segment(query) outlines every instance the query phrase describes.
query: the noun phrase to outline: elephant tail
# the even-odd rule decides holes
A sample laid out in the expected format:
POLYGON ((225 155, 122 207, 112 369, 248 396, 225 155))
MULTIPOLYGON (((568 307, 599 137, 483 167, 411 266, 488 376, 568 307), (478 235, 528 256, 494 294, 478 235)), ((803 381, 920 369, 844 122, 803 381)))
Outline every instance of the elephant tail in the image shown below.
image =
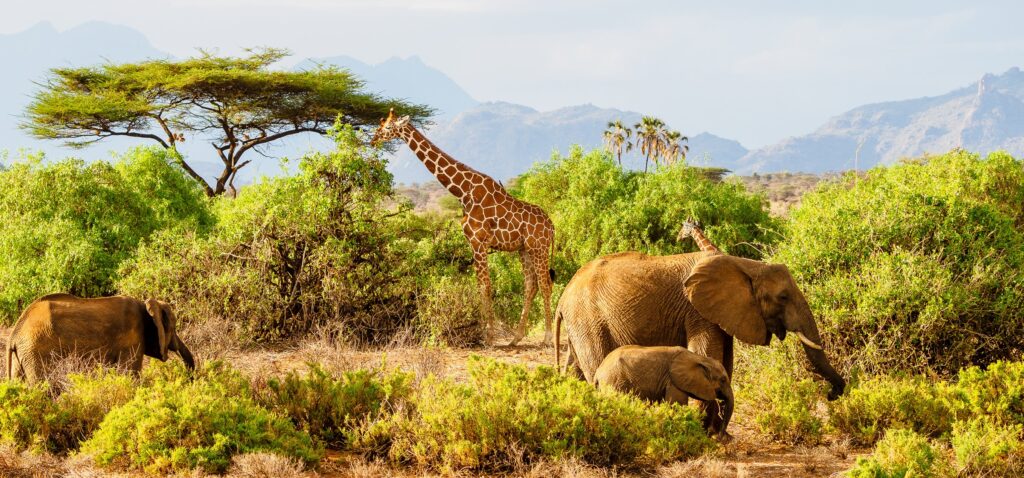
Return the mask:
POLYGON ((15 344, 9 343, 7 347, 7 377, 8 381, 14 380, 14 371, 12 358, 17 360, 18 364, 18 367, 21 372, 21 376, 25 376, 24 369, 17 351, 15 344))
POLYGON ((562 313, 560 310, 556 310, 555 325, 555 338, 554 343, 556 352, 555 369, 561 373, 565 373, 560 367, 560 337, 562 317, 562 313))

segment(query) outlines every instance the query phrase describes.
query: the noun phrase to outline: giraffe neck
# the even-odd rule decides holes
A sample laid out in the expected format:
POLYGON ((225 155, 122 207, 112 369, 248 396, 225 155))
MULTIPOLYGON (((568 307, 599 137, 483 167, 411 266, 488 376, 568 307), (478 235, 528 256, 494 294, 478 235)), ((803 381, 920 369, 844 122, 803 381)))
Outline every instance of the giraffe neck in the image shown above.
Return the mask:
POLYGON ((702 252, 712 252, 721 253, 721 250, 711 243, 711 242, 702 232, 699 228, 693 227, 690 232, 691 237, 693 238, 702 252))
POLYGON ((451 157, 430 141, 424 135, 411 125, 407 125, 402 131, 401 137, 429 171, 446 189, 465 203, 464 197, 469 191, 459 186, 466 180, 479 184, 486 184, 493 183, 494 187, 500 187, 492 178, 475 170, 451 157), (455 177, 461 173, 461 177, 455 177))

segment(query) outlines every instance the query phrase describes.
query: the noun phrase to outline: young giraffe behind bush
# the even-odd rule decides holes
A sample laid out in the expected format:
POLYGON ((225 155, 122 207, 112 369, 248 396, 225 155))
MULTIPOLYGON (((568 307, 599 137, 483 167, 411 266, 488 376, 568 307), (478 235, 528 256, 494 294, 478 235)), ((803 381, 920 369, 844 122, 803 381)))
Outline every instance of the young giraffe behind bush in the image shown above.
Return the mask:
POLYGON ((688 237, 692 237, 701 251, 722 254, 723 252, 713 244, 703 233, 699 224, 691 218, 689 218, 683 222, 682 227, 676 239, 681 241, 688 237))

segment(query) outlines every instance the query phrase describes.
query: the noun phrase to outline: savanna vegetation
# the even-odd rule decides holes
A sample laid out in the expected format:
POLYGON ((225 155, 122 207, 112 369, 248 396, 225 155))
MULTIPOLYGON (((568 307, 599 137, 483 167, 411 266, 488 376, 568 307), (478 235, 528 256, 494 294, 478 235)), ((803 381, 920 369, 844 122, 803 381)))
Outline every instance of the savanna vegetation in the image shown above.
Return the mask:
MULTIPOLYGON (((250 375, 236 362, 212 360, 216 341, 280 351, 308 338, 366 349, 405 341, 443 352, 480 343, 480 323, 471 254, 459 226, 458 203, 441 201, 437 210, 419 211, 395 189, 381 151, 368 147, 360 128, 338 123, 328 133, 335 148, 295 158, 295 173, 247 185, 234 197, 207 197, 210 186, 196 182, 171 144, 129 150, 106 163, 30 156, 8 161, 0 176, 0 322, 12 325, 23 307, 40 294, 61 291, 87 296, 121 293, 173 303, 185 335, 204 329, 217 337, 193 350, 205 362, 191 378, 177 362, 150 363, 139 377, 86 369, 48 386, 0 381, 0 442, 11 449, 84 458, 103 469, 148 473, 230 470, 241 456, 273 454, 295 469, 314 468, 337 451, 396 467, 452 473, 497 473, 521 470, 523 465, 559 459, 624 471, 646 470, 700 455, 730 452, 704 435, 698 411, 599 391, 545 367, 530 368, 483 358, 470 359, 463 379, 386 367, 334 370, 326 357, 297 368, 250 375)), ((546 209, 557 229, 553 258, 557 295, 579 266, 600 255, 627 250, 666 255, 697 250, 692 242, 676 240, 681 221, 699 219, 709 239, 729 254, 787 264, 806 296, 835 364, 850 380, 845 396, 827 403, 825 386, 804 373, 803 355, 792 339, 769 347, 739 347, 735 381, 737 412, 765 443, 868 447, 848 476, 1001 476, 1024 473, 1024 364, 1024 163, 1003 153, 981 156, 960 150, 823 181, 783 218, 770 213, 767 199, 733 178, 718 181, 680 161, 667 161, 648 173, 622 169, 615 151, 575 149, 540 163, 508 185, 513 195, 546 209)), ((491 256, 498 316, 516 321, 522 295, 518 256, 491 256)), ((158 62, 123 71, 93 71, 100 77, 175 65, 158 62)))

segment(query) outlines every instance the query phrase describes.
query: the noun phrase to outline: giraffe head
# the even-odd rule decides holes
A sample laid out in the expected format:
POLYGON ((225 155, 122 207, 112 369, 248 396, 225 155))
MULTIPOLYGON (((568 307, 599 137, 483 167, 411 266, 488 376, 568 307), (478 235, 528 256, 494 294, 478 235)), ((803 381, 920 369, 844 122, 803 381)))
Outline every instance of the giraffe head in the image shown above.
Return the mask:
POLYGON ((700 224, 691 218, 687 218, 683 223, 680 232, 678 233, 677 240, 682 240, 686 238, 691 236, 695 228, 701 228, 700 224))
POLYGON ((395 117, 393 107, 386 118, 382 120, 371 141, 371 146, 375 147, 383 143, 399 137, 402 129, 410 120, 410 116, 395 117))

